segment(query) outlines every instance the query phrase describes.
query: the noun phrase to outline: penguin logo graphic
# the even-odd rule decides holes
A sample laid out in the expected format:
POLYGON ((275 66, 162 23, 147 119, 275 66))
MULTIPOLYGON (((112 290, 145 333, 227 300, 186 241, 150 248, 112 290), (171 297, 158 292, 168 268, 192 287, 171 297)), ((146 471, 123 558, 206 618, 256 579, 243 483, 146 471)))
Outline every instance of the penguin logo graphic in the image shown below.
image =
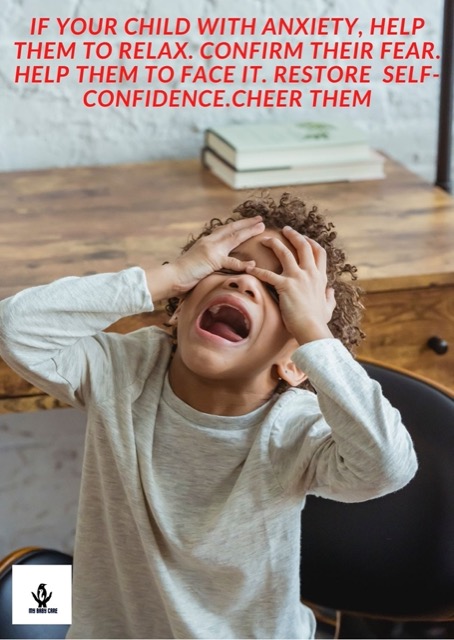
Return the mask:
POLYGON ((47 596, 46 585, 47 584, 41 583, 37 590, 37 595, 31 592, 35 600, 38 604, 38 608, 47 608, 47 603, 50 599, 52 595, 52 592, 47 596))

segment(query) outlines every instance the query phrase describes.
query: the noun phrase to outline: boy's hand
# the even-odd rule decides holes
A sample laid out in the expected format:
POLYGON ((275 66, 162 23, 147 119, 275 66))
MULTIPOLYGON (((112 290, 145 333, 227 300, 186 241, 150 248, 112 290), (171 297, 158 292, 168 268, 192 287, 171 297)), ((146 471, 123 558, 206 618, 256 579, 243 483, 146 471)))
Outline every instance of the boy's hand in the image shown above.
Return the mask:
POLYGON ((201 280, 215 271, 222 269, 229 269, 241 272, 254 265, 253 261, 242 261, 228 255, 232 250, 242 243, 264 231, 265 227, 260 216, 252 218, 244 218, 218 227, 210 234, 201 238, 185 253, 180 256, 172 264, 167 264, 155 271, 147 274, 148 283, 152 298, 156 301, 168 297, 177 296, 189 291, 201 280))
POLYGON ((263 244, 274 252, 282 266, 282 273, 278 274, 268 270, 255 267, 248 267, 246 271, 263 281, 274 286, 279 295, 279 303, 283 321, 289 333, 295 337, 300 345, 317 339, 333 337, 328 325, 336 305, 333 289, 327 286, 327 265, 326 252, 317 242, 300 234, 288 226, 281 231, 294 248, 296 256, 291 252, 279 238, 269 238, 262 240, 263 244))

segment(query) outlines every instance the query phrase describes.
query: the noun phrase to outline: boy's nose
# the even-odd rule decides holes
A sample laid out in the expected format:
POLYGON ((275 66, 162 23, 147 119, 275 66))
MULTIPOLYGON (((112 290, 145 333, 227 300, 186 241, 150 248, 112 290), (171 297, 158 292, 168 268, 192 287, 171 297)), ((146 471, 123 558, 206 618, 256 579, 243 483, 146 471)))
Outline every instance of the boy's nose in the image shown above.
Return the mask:
POLYGON ((237 290, 242 293, 249 296, 253 299, 255 299, 257 295, 257 281, 255 277, 251 275, 247 274, 239 274, 232 277, 225 281, 224 286, 228 287, 228 288, 237 290))

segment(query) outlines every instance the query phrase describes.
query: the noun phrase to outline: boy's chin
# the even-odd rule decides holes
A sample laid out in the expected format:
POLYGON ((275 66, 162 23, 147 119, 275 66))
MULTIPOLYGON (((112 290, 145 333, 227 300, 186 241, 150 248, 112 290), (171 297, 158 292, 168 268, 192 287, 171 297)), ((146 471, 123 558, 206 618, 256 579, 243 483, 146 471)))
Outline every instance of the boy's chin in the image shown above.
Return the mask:
POLYGON ((174 357, 174 366, 181 370, 185 369, 187 373, 195 375, 199 377, 205 377, 214 380, 218 380, 239 379, 239 372, 244 370, 247 360, 247 356, 235 349, 229 350, 204 349, 198 345, 194 345, 181 351, 178 347, 174 357))

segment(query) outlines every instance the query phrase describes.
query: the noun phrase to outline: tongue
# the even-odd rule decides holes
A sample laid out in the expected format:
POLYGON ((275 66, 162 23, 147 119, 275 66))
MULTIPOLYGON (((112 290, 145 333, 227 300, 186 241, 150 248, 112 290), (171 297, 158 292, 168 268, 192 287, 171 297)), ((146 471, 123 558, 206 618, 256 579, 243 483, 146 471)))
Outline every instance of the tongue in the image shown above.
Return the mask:
POLYGON ((211 325, 209 329, 210 333, 217 335, 223 338, 233 342, 237 342, 242 340, 241 336, 234 332, 230 326, 220 321, 216 321, 211 325))

